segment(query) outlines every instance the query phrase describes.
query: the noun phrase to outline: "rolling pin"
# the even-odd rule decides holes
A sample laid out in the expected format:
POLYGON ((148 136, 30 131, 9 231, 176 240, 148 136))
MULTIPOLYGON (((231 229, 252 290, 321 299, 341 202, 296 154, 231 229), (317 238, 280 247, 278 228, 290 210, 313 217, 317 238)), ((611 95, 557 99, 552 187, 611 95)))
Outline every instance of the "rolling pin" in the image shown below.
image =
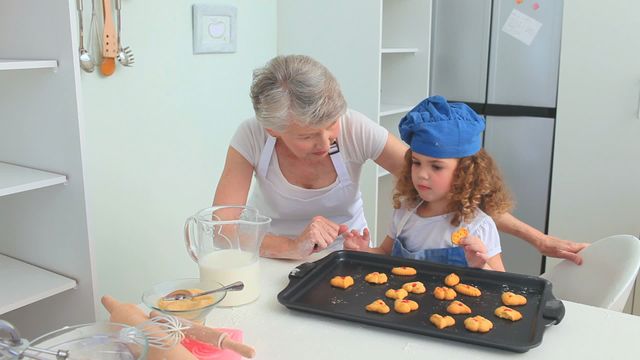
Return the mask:
MULTIPOLYGON (((117 323, 123 323, 131 326, 135 326, 149 320, 149 317, 139 308, 136 305, 128 303, 122 303, 110 296, 107 295, 102 297, 101 301, 105 308, 110 314, 110 321, 117 323)), ((197 360, 197 358, 183 346, 180 344, 179 344, 167 350, 149 347, 148 354, 148 360, 197 360)), ((158 329, 154 329, 150 327, 153 331, 161 331, 158 329)))
MULTIPOLYGON (((248 345, 232 340, 227 333, 208 327, 182 319, 178 320, 191 327, 183 332, 185 336, 196 340, 214 345, 221 349, 228 349, 246 358, 251 358, 255 357, 255 349, 248 345)), ((150 317, 161 315, 162 314, 156 311, 151 311, 150 317)))

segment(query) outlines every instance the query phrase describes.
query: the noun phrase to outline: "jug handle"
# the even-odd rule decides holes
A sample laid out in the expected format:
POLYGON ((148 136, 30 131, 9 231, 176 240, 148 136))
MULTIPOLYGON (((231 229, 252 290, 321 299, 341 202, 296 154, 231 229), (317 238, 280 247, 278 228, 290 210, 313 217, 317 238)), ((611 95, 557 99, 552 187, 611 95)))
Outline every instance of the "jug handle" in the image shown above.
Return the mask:
POLYGON ((189 255, 196 263, 198 262, 197 251, 196 247, 192 240, 192 226, 195 222, 195 217, 192 216, 187 219, 185 223, 184 230, 184 236, 186 248, 189 255))

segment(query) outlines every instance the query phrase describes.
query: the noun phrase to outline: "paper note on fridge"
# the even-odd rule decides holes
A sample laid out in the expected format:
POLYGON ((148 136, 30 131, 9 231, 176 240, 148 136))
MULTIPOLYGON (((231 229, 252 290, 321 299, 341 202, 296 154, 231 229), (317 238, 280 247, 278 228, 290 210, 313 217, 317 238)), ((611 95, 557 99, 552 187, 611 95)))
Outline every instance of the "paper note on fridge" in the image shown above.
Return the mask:
POLYGON ((542 25, 540 22, 518 10, 514 9, 513 10, 502 28, 502 31, 510 35, 520 41, 529 46, 535 38, 542 25))

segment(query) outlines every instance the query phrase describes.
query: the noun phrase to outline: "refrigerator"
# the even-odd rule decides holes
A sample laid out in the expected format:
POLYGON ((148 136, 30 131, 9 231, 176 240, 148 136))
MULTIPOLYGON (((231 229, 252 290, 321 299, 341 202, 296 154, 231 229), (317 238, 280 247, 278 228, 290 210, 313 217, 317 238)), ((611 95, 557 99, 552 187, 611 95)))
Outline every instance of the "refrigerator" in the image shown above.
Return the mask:
MULTIPOLYGON (((430 80, 430 95, 443 95, 451 102, 464 102, 486 118, 486 129, 483 136, 483 146, 497 162, 516 202, 513 214, 519 219, 543 232, 547 233, 556 107, 557 88, 562 22, 563 0, 433 0, 432 57, 430 80)), ((545 259, 533 246, 522 240, 501 232, 502 257, 507 271, 536 276, 544 271, 545 259)))

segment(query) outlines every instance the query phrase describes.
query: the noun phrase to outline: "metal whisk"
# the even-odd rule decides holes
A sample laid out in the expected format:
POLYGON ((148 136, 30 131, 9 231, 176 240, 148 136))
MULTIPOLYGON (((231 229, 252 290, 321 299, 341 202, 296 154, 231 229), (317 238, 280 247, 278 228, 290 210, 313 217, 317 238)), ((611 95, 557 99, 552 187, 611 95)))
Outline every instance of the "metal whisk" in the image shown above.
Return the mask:
POLYGON ((135 326, 135 328, 141 331, 147 338, 149 346, 166 350, 172 348, 181 342, 184 338, 184 331, 192 327, 175 317, 162 314, 164 315, 157 315, 146 321, 135 326))

